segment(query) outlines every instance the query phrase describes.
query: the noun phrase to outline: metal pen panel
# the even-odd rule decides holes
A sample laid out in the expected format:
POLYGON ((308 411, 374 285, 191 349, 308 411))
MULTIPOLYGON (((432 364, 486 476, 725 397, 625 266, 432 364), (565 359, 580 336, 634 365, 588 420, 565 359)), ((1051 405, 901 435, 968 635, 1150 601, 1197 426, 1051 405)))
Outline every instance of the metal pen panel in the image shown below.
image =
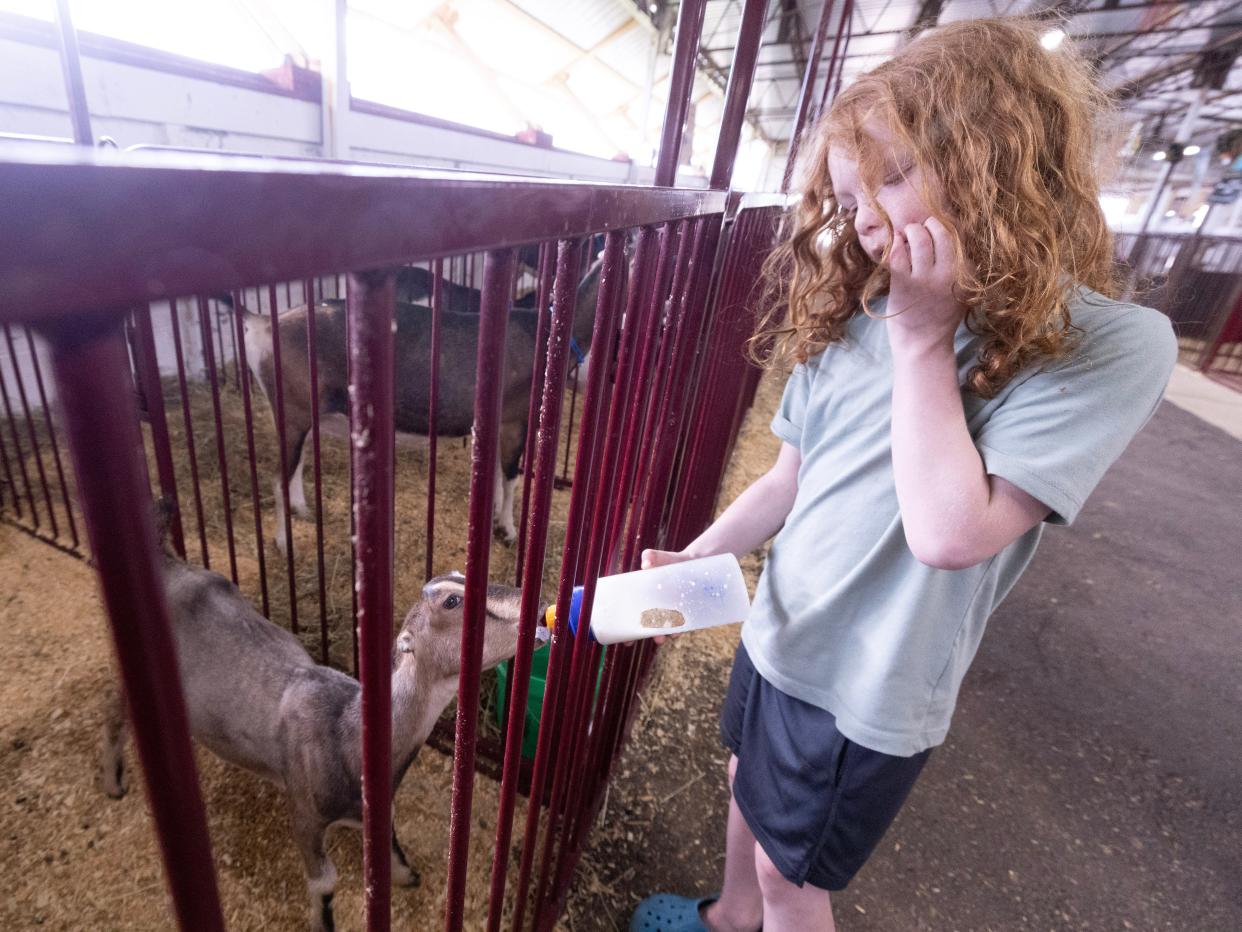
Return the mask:
POLYGON ((23 377, 12 337, 10 325, 5 323, 2 328, 14 374, 17 393, 26 426, 36 470, 46 506, 53 539, 59 538, 59 528, 45 471, 41 447, 30 410, 23 377))
POLYGON ((45 426, 52 450, 53 461, 56 471, 61 493, 63 506, 67 517, 73 548, 78 549, 80 544, 73 507, 71 501, 51 409, 49 405, 36 344, 30 328, 26 326, 24 333, 28 347, 45 426))

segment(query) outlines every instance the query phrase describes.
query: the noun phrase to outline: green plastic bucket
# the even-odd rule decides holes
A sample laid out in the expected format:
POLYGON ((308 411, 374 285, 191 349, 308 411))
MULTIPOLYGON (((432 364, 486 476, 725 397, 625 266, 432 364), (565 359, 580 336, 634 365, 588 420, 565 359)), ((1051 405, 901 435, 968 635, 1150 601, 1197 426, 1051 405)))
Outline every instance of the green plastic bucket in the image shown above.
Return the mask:
MULTIPOLYGON (((541 710, 545 692, 550 650, 550 644, 546 642, 539 645, 532 655, 530 683, 526 706, 521 753, 523 757, 533 760, 536 752, 541 710)), ((512 661, 506 661, 497 667, 496 696, 497 722, 503 727, 505 721, 509 678, 512 661)), ((595 688, 596 695, 598 695, 606 647, 601 653, 595 688)))

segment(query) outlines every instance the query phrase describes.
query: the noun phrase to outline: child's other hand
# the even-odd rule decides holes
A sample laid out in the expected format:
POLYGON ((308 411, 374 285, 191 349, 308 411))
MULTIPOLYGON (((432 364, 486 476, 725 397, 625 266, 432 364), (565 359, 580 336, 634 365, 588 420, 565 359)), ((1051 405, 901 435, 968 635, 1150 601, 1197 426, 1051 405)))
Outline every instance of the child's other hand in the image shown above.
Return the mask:
POLYGON ((953 336, 964 317, 966 308, 954 295, 958 264, 950 233, 937 219, 930 217, 922 223, 910 224, 896 232, 889 258, 890 284, 888 308, 888 327, 891 341, 904 347, 913 345, 919 348, 947 344, 952 347, 953 336))
MULTIPOLYGON (((673 552, 650 549, 646 549, 642 553, 640 559, 640 567, 644 570, 694 559, 694 557, 684 552, 673 552)), ((663 644, 667 636, 657 635, 653 639, 657 645, 663 644)))
POLYGON ((694 558, 685 552, 673 552, 650 549, 646 549, 641 552, 640 567, 643 570, 686 561, 694 558))

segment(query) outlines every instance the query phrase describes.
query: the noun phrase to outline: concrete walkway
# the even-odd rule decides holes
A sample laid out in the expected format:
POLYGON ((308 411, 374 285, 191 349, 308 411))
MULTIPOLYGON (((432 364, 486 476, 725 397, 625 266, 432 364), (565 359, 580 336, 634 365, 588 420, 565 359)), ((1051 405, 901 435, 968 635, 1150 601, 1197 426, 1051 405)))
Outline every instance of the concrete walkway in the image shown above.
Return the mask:
POLYGON ((1236 391, 1208 378, 1196 370, 1179 364, 1175 369, 1166 394, 1166 399, 1181 408, 1194 414, 1206 422, 1223 430, 1236 438, 1242 439, 1242 392, 1236 391))

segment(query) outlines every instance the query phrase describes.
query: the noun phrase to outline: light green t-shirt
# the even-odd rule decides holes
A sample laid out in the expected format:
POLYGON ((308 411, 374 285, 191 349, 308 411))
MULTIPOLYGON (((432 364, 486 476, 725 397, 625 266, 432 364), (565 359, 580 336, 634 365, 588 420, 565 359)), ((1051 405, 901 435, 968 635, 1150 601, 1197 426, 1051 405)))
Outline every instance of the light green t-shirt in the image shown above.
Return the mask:
MULTIPOLYGON (((802 453, 795 504, 770 551, 742 637, 757 671, 782 692, 834 713, 840 732, 863 746, 894 755, 909 756, 944 741, 962 678, 975 654, 987 620, 1027 566, 1041 537, 1042 523, 982 564, 956 571, 931 568, 915 559, 905 540, 891 462, 891 360, 886 323, 858 313, 848 324, 846 342, 834 344, 792 372, 771 429, 802 453)), ((1115 302, 1087 289, 1077 289, 1070 304, 1071 320, 1085 331, 1071 356, 1021 372, 991 401, 963 391, 966 422, 988 473, 1005 478, 1051 508, 1050 523, 1072 523, 1092 489, 1157 407, 1176 360, 1177 346, 1168 318, 1153 309, 1115 302)), ((975 364, 978 339, 962 326, 954 338, 961 381, 975 364)))

